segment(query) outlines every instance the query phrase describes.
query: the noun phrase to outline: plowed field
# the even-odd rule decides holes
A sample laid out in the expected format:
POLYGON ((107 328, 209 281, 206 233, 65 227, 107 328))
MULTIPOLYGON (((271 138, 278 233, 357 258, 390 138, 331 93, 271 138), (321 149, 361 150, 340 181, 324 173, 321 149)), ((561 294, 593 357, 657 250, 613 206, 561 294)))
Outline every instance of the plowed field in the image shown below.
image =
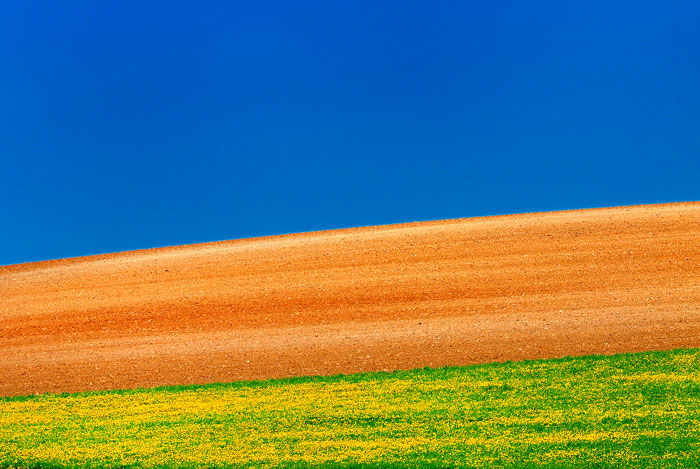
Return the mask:
POLYGON ((700 202, 450 220, 320 232, 174 247, 0 267, 0 395, 141 387, 304 375, 345 373, 588 354, 700 347, 700 202))

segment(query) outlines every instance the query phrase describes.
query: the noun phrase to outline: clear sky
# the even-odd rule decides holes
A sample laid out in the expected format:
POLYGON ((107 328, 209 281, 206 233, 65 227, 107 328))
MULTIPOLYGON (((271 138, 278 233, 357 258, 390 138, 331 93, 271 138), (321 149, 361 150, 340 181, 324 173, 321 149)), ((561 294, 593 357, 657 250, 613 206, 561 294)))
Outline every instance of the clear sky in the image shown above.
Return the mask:
POLYGON ((226 239, 344 227, 496 214, 700 199, 700 2, 425 1, 273 2, 21 1, 0 3, 0 264, 226 239))

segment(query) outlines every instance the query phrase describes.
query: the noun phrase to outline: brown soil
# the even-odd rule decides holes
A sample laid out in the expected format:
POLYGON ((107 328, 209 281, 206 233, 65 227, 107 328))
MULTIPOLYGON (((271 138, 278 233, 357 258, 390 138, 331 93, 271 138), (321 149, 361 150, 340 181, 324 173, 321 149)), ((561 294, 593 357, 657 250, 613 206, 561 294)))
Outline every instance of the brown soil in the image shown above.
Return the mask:
POLYGON ((549 357, 700 346, 700 203, 673 204, 517 215, 394 225, 221 242, 0 267, 0 395, 137 387, 408 368, 549 357))

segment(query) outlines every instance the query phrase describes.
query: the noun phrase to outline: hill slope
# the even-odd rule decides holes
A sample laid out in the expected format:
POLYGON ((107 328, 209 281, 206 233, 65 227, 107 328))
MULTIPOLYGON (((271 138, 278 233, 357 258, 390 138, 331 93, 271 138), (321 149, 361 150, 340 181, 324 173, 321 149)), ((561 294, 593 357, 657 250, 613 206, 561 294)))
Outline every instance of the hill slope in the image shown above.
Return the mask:
POLYGON ((668 349, 700 345, 700 203, 673 204, 516 215, 383 226, 221 242, 0 267, 0 395, 135 387, 447 365, 599 353, 668 349))

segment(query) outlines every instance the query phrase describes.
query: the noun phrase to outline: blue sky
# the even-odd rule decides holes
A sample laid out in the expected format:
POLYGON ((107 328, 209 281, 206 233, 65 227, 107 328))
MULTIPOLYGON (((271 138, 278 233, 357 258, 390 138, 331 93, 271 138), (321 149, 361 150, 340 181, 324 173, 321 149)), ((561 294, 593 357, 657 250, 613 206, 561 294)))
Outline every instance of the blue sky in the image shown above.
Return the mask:
POLYGON ((0 264, 5 264, 177 244, 344 227, 496 214, 700 199, 700 2, 501 2, 227 2, 35 2, 28 0, 0 4, 0 264))

